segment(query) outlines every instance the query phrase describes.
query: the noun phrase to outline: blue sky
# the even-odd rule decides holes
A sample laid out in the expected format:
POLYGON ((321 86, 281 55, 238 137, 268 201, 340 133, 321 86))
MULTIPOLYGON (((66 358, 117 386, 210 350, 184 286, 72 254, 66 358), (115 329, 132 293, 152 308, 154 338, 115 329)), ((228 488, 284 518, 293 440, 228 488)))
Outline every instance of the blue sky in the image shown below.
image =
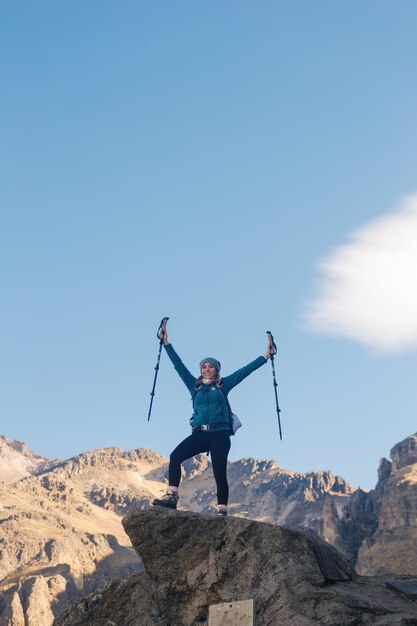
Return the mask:
POLYGON ((146 421, 158 348, 155 332, 162 317, 168 315, 171 341, 189 368, 197 373, 198 360, 211 354, 220 360, 226 375, 265 351, 267 330, 272 330, 280 346, 276 362, 284 439, 279 442, 270 365, 262 367, 230 394, 231 405, 245 424, 233 441, 231 457, 275 458, 281 466, 300 472, 329 468, 355 485, 374 487, 378 463, 394 444, 416 431, 417 261, 414 246, 417 230, 415 28, 417 7, 414 1, 288 2, 75 2, 0 3, 0 179, 0 282, 1 286, 0 331, 1 371, 0 432, 47 456, 66 458, 88 449, 115 445, 125 449, 148 447, 166 455, 189 431, 190 401, 166 354, 162 357, 151 422, 146 421))

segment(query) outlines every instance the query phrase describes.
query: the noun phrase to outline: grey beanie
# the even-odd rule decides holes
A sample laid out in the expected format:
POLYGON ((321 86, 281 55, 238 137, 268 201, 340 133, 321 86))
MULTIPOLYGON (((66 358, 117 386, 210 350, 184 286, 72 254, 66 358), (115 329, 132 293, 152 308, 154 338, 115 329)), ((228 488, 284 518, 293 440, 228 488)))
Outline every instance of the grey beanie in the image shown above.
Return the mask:
POLYGON ((210 357, 203 359, 200 363, 200 371, 201 369, 201 368, 204 363, 208 363, 212 365, 216 368, 217 372, 220 372, 221 366, 220 362, 214 358, 210 357))

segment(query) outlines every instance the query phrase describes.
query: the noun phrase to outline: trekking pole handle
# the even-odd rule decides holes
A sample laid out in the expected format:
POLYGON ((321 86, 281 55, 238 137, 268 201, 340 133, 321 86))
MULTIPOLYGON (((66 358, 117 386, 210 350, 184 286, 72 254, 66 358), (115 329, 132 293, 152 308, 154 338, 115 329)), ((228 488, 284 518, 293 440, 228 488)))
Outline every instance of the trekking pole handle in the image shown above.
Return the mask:
POLYGON ((266 333, 267 333, 270 346, 269 346, 271 351, 271 348, 274 348, 275 352, 273 353, 270 352, 272 358, 277 351, 277 347, 274 341, 273 335, 272 335, 271 331, 266 331, 266 333))
POLYGON ((166 326, 169 319, 169 317, 164 317, 161 321, 157 333, 157 337, 160 341, 162 344, 166 334, 166 326))

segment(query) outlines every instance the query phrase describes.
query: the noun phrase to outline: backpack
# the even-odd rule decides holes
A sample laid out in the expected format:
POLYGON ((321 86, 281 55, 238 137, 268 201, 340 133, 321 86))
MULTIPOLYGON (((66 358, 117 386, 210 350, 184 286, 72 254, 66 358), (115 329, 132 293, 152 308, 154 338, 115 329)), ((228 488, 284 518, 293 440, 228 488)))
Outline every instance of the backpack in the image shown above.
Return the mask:
MULTIPOLYGON (((235 435, 237 431, 242 425, 241 421, 237 415, 233 413, 230 403, 224 391, 222 386, 219 386, 216 382, 216 387, 221 391, 224 397, 228 411, 229 418, 230 422, 230 434, 235 435)), ((199 390, 199 388, 194 391, 192 398, 192 404, 194 408, 194 401, 196 394, 199 390)))

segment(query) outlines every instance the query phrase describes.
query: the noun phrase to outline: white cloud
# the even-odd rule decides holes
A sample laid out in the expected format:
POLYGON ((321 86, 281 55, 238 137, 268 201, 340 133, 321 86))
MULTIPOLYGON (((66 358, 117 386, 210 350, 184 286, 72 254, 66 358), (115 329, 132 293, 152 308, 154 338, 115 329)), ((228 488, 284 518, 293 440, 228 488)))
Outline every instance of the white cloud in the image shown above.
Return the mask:
POLYGON ((398 351, 417 347, 417 193, 404 198, 392 213, 376 220, 355 231, 350 237, 350 242, 337 248, 319 264, 320 277, 316 293, 307 308, 304 318, 309 329, 320 332, 348 338, 376 349, 387 351, 398 351))

